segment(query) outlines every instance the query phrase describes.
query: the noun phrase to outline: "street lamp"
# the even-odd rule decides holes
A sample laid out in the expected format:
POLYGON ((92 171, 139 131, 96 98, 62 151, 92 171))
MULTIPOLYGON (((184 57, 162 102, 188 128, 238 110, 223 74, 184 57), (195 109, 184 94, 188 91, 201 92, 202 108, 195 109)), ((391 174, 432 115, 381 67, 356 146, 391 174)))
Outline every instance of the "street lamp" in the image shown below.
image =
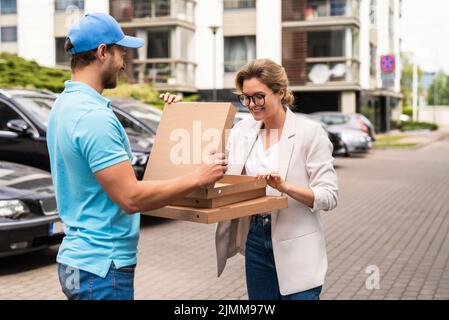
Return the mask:
POLYGON ((217 100, 216 80, 216 36, 217 30, 221 27, 214 25, 213 25, 209 27, 211 30, 213 34, 213 78, 213 101, 216 102, 217 100))

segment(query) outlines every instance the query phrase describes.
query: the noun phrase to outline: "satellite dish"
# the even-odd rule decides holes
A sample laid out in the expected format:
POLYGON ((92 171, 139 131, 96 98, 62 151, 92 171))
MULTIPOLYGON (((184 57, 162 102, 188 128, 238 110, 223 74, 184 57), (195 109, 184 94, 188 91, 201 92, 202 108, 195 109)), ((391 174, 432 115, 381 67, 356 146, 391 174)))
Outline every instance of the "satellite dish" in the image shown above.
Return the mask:
POLYGON ((325 64, 317 64, 312 67, 312 68, 308 76, 311 81, 315 84, 324 84, 329 81, 331 74, 331 72, 329 66, 325 64))
POLYGON ((332 68, 331 73, 334 77, 340 78, 344 76, 346 73, 346 68, 345 64, 341 63, 340 63, 338 64, 337 64, 332 68))

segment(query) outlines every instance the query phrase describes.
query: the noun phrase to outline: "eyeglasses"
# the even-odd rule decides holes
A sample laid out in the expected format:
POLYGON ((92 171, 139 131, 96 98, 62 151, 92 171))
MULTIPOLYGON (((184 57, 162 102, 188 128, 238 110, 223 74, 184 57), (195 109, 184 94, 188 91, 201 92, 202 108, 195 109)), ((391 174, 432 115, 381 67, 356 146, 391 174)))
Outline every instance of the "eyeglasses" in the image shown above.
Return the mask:
POLYGON ((251 103, 251 99, 256 107, 261 107, 265 105, 265 97, 271 94, 271 93, 267 95, 258 93, 251 96, 244 94, 237 95, 239 100, 244 106, 249 107, 251 103))

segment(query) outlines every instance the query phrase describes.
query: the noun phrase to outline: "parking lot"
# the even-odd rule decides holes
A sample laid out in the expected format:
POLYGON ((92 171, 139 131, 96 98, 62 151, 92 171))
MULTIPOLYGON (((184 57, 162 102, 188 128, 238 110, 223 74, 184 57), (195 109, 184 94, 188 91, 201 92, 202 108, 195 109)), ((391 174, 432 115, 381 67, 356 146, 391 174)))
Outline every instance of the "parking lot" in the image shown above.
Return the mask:
MULTIPOLYGON (((323 290, 322 299, 449 299, 449 169, 449 138, 416 150, 372 150, 368 155, 348 158, 337 158, 335 163, 339 179, 340 191, 340 200, 337 210, 323 214, 329 262, 328 276, 323 290), (370 274, 366 269, 380 271, 379 289, 365 285, 370 274)), ((138 265, 135 284, 136 299, 247 299, 244 274, 244 260, 240 255, 230 260, 222 278, 216 279, 214 237, 215 225, 205 225, 183 222, 144 218, 142 223, 138 265)), ((64 299, 57 278, 55 259, 57 248, 0 260, 0 299, 64 299)))

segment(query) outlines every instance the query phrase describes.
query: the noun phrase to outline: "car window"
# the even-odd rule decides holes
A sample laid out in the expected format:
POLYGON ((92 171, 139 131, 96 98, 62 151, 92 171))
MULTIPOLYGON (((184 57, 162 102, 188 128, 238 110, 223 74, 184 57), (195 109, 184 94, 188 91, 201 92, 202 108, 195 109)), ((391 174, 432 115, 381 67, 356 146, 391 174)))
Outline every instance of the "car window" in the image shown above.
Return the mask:
POLYGON ((54 99, 34 97, 16 97, 15 100, 33 116, 33 117, 46 126, 48 125, 49 115, 50 117, 50 112, 55 100, 54 99))
POLYGON ((370 126, 371 124, 370 120, 368 118, 361 114, 358 114, 358 115, 360 119, 365 125, 370 126))
POLYGON ((22 117, 14 110, 8 105, 0 100, 0 131, 10 131, 7 127, 7 123, 12 120, 22 119, 22 117))
POLYGON ((124 110, 132 115, 144 123, 148 126, 155 132, 157 131, 158 126, 161 119, 161 117, 160 113, 151 109, 151 108, 135 104, 137 105, 120 105, 120 108, 124 110))
POLYGON ((140 126, 139 126, 133 121, 122 114, 118 112, 114 111, 115 114, 125 130, 127 134, 134 135, 140 135, 147 134, 149 133, 145 130, 140 126))
POLYGON ((322 117, 321 115, 321 120, 327 125, 341 125, 347 123, 348 120, 347 117, 343 116, 335 115, 323 115, 322 117))

